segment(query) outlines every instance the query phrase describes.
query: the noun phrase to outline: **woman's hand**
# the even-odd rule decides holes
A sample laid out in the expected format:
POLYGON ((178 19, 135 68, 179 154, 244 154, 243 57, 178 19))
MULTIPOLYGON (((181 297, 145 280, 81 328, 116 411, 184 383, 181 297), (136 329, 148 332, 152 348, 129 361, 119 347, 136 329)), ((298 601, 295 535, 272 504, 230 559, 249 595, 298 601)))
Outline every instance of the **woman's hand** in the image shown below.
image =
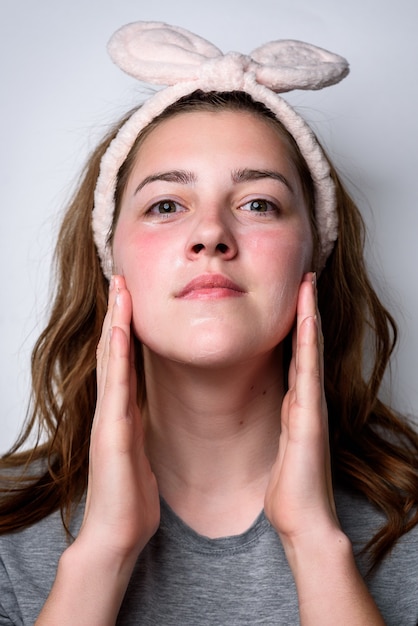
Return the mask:
POLYGON ((333 496, 328 435, 327 411, 323 380, 323 344, 319 313, 317 309, 315 275, 307 274, 301 284, 298 298, 296 327, 293 338, 293 353, 289 370, 289 388, 284 398, 281 413, 281 430, 277 460, 273 467, 265 499, 265 510, 270 521, 280 535, 284 543, 293 541, 305 533, 312 533, 313 524, 339 528, 333 496))
POLYGON ((84 520, 77 538, 61 557, 54 586, 36 624, 40 626, 45 624, 103 626, 114 625, 138 555, 158 528, 160 512, 157 483, 145 453, 143 432, 140 413, 137 403, 137 380, 134 365, 134 353, 130 327, 132 312, 131 298, 122 277, 116 275, 111 284, 108 307, 97 352, 97 404, 91 435, 89 474, 84 520))
POLYGON ((324 389, 323 364, 323 341, 316 301, 316 282, 313 274, 307 274, 302 281, 298 298, 296 327, 293 340, 293 353, 289 373, 289 389, 283 400, 278 456, 272 470, 265 497, 265 513, 280 537, 295 580, 299 602, 300 622, 302 626, 333 626, 337 624, 354 624, 358 626, 382 626, 384 622, 357 569, 350 542, 342 531, 337 517, 332 486, 327 411, 324 389))
POLYGON ((104 321, 102 333, 97 352, 97 404, 91 435, 89 475, 85 514, 79 538, 92 542, 99 541, 102 547, 123 557, 136 557, 157 529, 159 521, 159 496, 156 480, 145 453, 144 436, 137 400, 137 377, 134 365, 134 352, 130 326, 132 314, 131 298, 122 276, 115 276, 111 283, 108 311, 104 321))

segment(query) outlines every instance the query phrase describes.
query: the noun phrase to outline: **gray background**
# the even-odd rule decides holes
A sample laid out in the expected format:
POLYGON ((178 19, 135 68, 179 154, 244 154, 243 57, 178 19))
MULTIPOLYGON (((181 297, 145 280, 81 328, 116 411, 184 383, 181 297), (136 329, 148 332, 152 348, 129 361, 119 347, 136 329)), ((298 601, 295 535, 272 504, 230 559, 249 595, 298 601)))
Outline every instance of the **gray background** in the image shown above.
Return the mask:
POLYGON ((136 82, 116 68, 108 58, 104 47, 112 32, 125 23, 139 19, 158 20, 183 26, 207 38, 222 49, 249 52, 266 41, 283 38, 302 39, 343 55, 350 61, 351 75, 339 85, 316 93, 296 92, 289 97, 320 135, 337 165, 344 172, 369 226, 367 249, 371 270, 382 298, 397 317, 401 329, 400 343, 384 393, 400 410, 418 415, 417 357, 418 345, 417 311, 418 183, 417 161, 418 43, 416 32, 418 9, 415 0, 353 0, 344 3, 333 0, 258 0, 252 3, 241 0, 156 0, 150 3, 130 0, 0 0, 1 141, 0 146, 1 208, 0 249, 2 273, 0 319, 0 453, 9 447, 23 422, 28 399, 30 350, 46 319, 50 278, 49 269, 59 217, 85 157, 110 122, 138 100, 136 82))

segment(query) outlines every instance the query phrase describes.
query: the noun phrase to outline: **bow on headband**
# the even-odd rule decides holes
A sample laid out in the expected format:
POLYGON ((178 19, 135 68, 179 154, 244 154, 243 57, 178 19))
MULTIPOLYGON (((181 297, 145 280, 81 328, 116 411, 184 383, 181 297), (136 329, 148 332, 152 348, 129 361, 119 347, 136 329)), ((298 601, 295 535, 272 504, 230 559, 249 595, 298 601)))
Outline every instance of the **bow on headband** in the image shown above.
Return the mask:
POLYGON ((228 73, 234 68, 237 80, 244 74, 252 73, 257 83, 264 85, 276 93, 286 92, 295 89, 320 89, 340 81, 348 72, 348 63, 344 58, 321 48, 303 42, 292 40, 280 40, 267 43, 257 48, 248 55, 232 52, 224 54, 215 46, 206 40, 184 29, 158 22, 136 22, 124 26, 115 33, 108 44, 108 51, 113 61, 124 71, 139 80, 152 84, 169 85, 201 79, 207 73, 215 72, 219 76, 223 64, 228 67, 228 73))

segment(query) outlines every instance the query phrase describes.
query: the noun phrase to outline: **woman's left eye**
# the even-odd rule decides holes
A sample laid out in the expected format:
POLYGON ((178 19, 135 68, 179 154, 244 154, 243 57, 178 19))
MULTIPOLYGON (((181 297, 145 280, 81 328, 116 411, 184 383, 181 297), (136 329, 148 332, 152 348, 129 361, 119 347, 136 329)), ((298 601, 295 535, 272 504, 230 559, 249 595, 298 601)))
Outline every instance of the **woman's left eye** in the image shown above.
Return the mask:
POLYGON ((263 199, 254 199, 240 206, 240 209, 247 211, 250 211, 258 213, 263 213, 273 211, 277 210, 276 209, 275 205, 271 202, 267 200, 263 199))

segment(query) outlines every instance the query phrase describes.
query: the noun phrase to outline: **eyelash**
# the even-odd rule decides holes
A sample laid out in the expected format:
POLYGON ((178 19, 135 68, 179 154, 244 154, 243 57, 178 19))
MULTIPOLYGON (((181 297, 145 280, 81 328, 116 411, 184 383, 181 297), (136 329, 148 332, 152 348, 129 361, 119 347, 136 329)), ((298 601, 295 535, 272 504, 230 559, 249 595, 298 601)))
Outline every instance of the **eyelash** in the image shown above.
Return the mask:
POLYGON ((274 212, 279 212, 278 206, 272 202, 264 198, 254 198, 239 206, 240 209, 246 211, 253 211, 258 214, 274 212), (262 210, 253 209, 250 205, 264 205, 266 208, 262 210), (243 207, 247 207, 248 205, 250 208, 246 209, 243 207))

